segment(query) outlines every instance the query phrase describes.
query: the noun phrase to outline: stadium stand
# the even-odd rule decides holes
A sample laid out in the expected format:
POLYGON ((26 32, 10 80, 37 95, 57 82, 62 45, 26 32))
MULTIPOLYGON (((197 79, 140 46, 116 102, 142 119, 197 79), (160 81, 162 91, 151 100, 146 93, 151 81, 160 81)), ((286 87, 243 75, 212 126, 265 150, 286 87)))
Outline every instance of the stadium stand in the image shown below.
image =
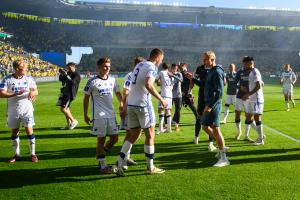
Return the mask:
POLYGON ((199 62, 199 56, 202 51, 212 49, 219 55, 218 62, 226 66, 233 62, 241 65, 241 56, 250 55, 255 57, 261 71, 266 74, 271 74, 280 69, 284 63, 290 63, 299 71, 299 60, 300 38, 300 12, 286 11, 259 10, 192 7, 152 6, 123 4, 95 3, 78 2, 73 4, 52 0, 41 0, 37 2, 32 0, 24 0, 23 7, 13 6, 17 0, 4 0, 0 10, 0 26, 6 31, 13 34, 15 38, 10 40, 14 45, 23 47, 30 52, 52 51, 69 52, 71 46, 90 46, 95 50, 93 55, 84 56, 78 68, 83 71, 94 70, 96 58, 106 55, 112 57, 113 71, 128 71, 131 65, 132 58, 138 55, 147 56, 149 50, 153 47, 162 47, 166 52, 166 62, 187 62, 194 68, 199 62))
POLYGON ((28 74, 34 77, 43 77, 56 76, 58 73, 58 67, 50 63, 46 62, 34 57, 20 47, 15 47, 11 44, 7 42, 0 41, 0 78, 1 78, 12 72, 12 64, 14 60, 21 59, 26 59, 29 64, 29 72, 28 74))

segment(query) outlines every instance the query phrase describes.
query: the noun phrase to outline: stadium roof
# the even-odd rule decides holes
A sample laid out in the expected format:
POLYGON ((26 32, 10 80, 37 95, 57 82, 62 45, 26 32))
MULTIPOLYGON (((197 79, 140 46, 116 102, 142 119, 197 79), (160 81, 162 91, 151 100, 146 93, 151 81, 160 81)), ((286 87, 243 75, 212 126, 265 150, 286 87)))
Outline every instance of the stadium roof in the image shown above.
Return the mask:
MULTIPOLYGON (((160 6, 154 5, 147 5, 119 3, 105 3, 93 2, 77 1, 74 5, 91 8, 98 10, 110 9, 113 10, 134 10, 141 11, 143 10, 151 12, 166 12, 189 13, 213 14, 220 14, 218 13, 227 14, 252 15, 261 16, 300 16, 300 11, 280 10, 276 10, 258 9, 254 8, 250 9, 228 8, 219 8, 214 6, 206 7, 201 7, 181 6, 159 5, 160 6)), ((59 0, 62 1, 67 1, 65 0, 59 0)))

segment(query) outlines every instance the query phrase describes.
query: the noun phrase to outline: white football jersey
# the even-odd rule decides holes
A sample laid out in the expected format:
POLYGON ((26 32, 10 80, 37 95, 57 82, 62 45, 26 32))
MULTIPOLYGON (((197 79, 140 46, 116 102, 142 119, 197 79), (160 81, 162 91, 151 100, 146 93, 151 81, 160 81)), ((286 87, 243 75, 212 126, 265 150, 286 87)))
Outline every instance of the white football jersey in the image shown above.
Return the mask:
MULTIPOLYGON (((252 91, 256 86, 256 82, 260 82, 261 85, 263 83, 262 78, 260 71, 256 68, 253 68, 250 73, 249 76, 249 91, 252 91)), ((253 102, 263 103, 264 101, 263 91, 261 87, 259 90, 250 96, 249 95, 249 99, 252 103, 253 102)))
POLYGON ((0 85, 0 90, 5 90, 9 92, 16 93, 17 93, 23 90, 27 90, 21 95, 16 96, 8 98, 7 99, 7 112, 9 116, 9 114, 22 113, 33 112, 33 107, 32 103, 28 98, 29 93, 30 89, 34 89, 38 88, 34 80, 31 76, 24 76, 20 79, 17 79, 12 76, 14 75, 7 75, 2 81, 0 85))
POLYGON ((151 100, 151 95, 145 87, 146 79, 149 78, 155 79, 157 74, 157 68, 152 62, 148 61, 138 63, 131 74, 131 80, 130 91, 127 99, 128 103, 128 106, 139 107, 146 107, 150 105, 152 105, 151 100))
POLYGON ((113 92, 120 92, 120 89, 118 84, 114 77, 108 77, 108 79, 102 79, 98 76, 95 76, 89 80, 84 88, 84 93, 91 96, 92 117, 93 121, 94 119, 105 118, 113 118, 115 117, 113 105, 113 92))
POLYGON ((294 79, 296 79, 296 77, 295 73, 291 70, 287 72, 285 71, 283 72, 281 76, 283 83, 283 87, 286 87, 287 88, 292 86, 293 80, 294 79))
POLYGON ((131 76, 132 72, 128 72, 130 73, 127 73, 124 79, 124 81, 123 88, 126 89, 130 90, 131 80, 132 79, 131 76))
POLYGON ((170 77, 168 74, 168 70, 163 70, 159 72, 158 75, 157 79, 161 80, 160 81, 160 86, 161 90, 160 93, 162 97, 167 98, 172 98, 172 90, 175 82, 173 77, 170 77))

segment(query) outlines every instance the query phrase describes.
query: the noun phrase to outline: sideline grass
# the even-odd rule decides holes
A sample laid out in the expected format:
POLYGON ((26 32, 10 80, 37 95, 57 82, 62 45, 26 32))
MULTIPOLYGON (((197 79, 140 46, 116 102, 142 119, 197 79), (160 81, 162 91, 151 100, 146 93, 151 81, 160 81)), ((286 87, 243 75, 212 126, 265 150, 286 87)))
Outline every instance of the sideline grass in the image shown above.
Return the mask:
MULTIPOLYGON (((211 167, 216 161, 213 153, 207 152, 207 136, 201 132, 199 145, 192 144, 194 129, 194 120, 190 110, 183 108, 182 113, 182 126, 180 132, 156 136, 156 165, 167 170, 165 174, 156 176, 145 175, 145 160, 143 150, 143 135, 133 148, 132 157, 139 162, 139 165, 130 168, 127 173, 127 177, 119 178, 114 175, 102 175, 98 172, 95 157, 95 150, 96 138, 89 135, 89 127, 83 122, 82 109, 82 91, 78 96, 71 108, 74 115, 79 121, 78 129, 67 131, 59 129, 65 125, 64 117, 55 105, 58 95, 59 83, 38 84, 40 94, 35 104, 35 118, 36 150, 40 159, 40 163, 30 163, 29 158, 29 152, 26 138, 23 129, 21 133, 21 145, 22 161, 14 164, 5 163, 12 154, 9 136, 9 131, 5 126, 6 122, 5 113, 6 105, 5 100, 0 99, 0 199, 147 199, 264 199, 300 199, 300 144, 264 129, 267 136, 266 145, 255 147, 240 141, 234 141, 235 129, 233 116, 231 112, 227 124, 221 126, 227 145, 231 148, 228 154, 232 165, 222 168, 215 168, 211 167)), ((263 118, 264 124, 300 140, 300 90, 296 88, 295 93, 297 107, 289 112, 285 111, 283 98, 281 92, 281 87, 276 85, 265 85, 264 90, 266 103, 263 118)), ((122 130, 119 141, 107 158, 107 162, 112 165, 115 161, 123 139, 124 133, 122 130)), ((251 136, 255 139, 256 133, 251 130, 251 136)), ((81 83, 81 92, 86 80, 81 83)))

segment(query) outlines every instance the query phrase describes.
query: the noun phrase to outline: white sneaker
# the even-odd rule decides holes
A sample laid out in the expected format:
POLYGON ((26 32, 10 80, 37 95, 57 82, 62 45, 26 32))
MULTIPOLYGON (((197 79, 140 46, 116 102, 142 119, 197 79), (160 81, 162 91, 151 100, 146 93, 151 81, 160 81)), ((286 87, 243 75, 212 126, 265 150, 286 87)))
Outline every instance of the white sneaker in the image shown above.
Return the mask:
POLYGON ((209 152, 213 152, 217 150, 217 149, 213 144, 209 144, 211 145, 208 145, 208 150, 209 152))
POLYGON ((288 112, 291 110, 289 108, 285 110, 288 112))
MULTIPOLYGON (((221 157, 220 150, 218 150, 215 156, 215 158, 216 158, 220 159, 221 157)), ((229 148, 230 147, 224 146, 223 149, 225 152, 228 152, 229 148)))
POLYGON ((251 144, 254 146, 257 146, 264 145, 264 140, 257 140, 251 144))
POLYGON ((221 124, 226 124, 226 120, 224 120, 219 123, 221 124))
POLYGON ((220 158, 217 163, 216 163, 212 166, 217 167, 223 167, 229 165, 230 165, 230 163, 228 159, 224 159, 220 158))
POLYGON ((63 128, 61 129, 63 130, 69 130, 70 128, 70 124, 68 124, 63 128))
POLYGON ((163 129, 163 130, 158 129, 156 133, 156 135, 160 135, 158 134, 163 133, 167 130, 163 129))
POLYGON ((235 137, 236 140, 240 140, 241 134, 242 133, 237 133, 235 137))
POLYGON ((126 176, 124 170, 123 171, 122 167, 120 168, 121 167, 117 167, 118 168, 114 169, 113 173, 114 172, 117 176, 124 177, 126 176))
POLYGON ((151 169, 147 169, 147 173, 151 175, 154 174, 162 174, 166 171, 164 169, 156 168, 158 167, 154 167, 150 170, 151 169))
POLYGON ((78 124, 78 121, 75 119, 70 125, 69 129, 71 130, 75 128, 78 124))
POLYGON ((195 144, 198 144, 198 137, 195 136, 193 140, 194 145, 195 144))

